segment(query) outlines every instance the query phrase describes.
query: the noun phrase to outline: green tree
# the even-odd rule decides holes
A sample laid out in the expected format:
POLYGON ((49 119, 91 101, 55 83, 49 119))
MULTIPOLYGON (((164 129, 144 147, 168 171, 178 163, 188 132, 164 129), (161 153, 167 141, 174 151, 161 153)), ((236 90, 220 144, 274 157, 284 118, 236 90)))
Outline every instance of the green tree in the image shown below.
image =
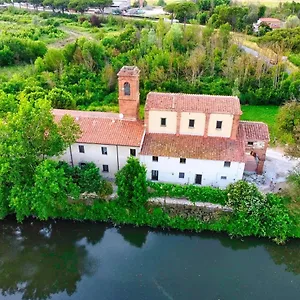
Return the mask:
POLYGON ((72 132, 67 135, 67 139, 59 133, 62 131, 67 131, 68 128, 63 128, 65 117, 56 123, 52 114, 50 102, 43 99, 33 102, 22 99, 16 112, 7 114, 4 119, 0 120, 0 188, 5 197, 1 199, 2 203, 0 207, 3 207, 3 203, 9 204, 10 209, 13 209, 16 214, 19 221, 31 214, 32 188, 34 175, 38 166, 45 158, 60 155, 65 151, 70 142, 75 142, 79 132, 79 127, 73 126, 72 132))
POLYGON ((135 206, 137 207, 142 205, 146 202, 147 198, 147 192, 146 171, 145 167, 141 165, 137 159, 131 157, 127 160, 127 164, 116 174, 116 183, 118 187, 117 194, 118 192, 119 201, 122 205, 127 206, 135 206))
POLYGON ((280 108, 277 119, 277 123, 278 135, 283 143, 288 143, 288 147, 286 149, 286 154, 293 156, 300 157, 300 102, 296 101, 290 101, 280 108))
POLYGON ((68 3, 68 8, 72 9, 79 12, 83 14, 89 7, 90 6, 90 2, 89 1, 81 0, 70 0, 69 5, 68 3))
POLYGON ((260 5, 258 9, 258 18, 262 18, 265 14, 267 7, 264 5, 260 5))
POLYGON ((171 14, 171 24, 173 24, 174 17, 176 6, 178 4, 174 3, 169 3, 171 4, 166 5, 164 9, 167 12, 171 14))
POLYGON ((180 20, 182 22, 183 20, 184 24, 184 29, 186 26, 186 24, 188 20, 194 18, 198 11, 197 5, 193 2, 186 1, 188 2, 181 2, 176 4, 175 8, 175 12, 176 18, 180 20))
POLYGON ((107 7, 111 6, 113 3, 113 1, 111 0, 93 0, 95 1, 90 1, 90 7, 98 8, 103 15, 104 13, 104 8, 107 7))
POLYGON ((45 160, 38 165, 35 171, 34 178, 34 185, 31 191, 31 199, 30 203, 31 209, 31 213, 36 216, 41 220, 46 220, 50 217, 56 216, 60 213, 66 211, 69 204, 68 199, 79 199, 79 187, 72 182, 72 178, 66 176, 62 168, 58 168, 58 163, 51 160, 45 160))
POLYGON ((44 68, 49 71, 56 72, 58 72, 60 75, 62 72, 64 67, 65 59, 63 51, 58 49, 51 49, 53 48, 49 49, 48 50, 43 60, 44 64, 44 68))
POLYGON ((51 101, 52 106, 53 108, 62 109, 75 109, 76 107, 76 102, 72 95, 68 92, 62 89, 58 88, 53 88, 49 93, 47 97, 48 100, 51 101))

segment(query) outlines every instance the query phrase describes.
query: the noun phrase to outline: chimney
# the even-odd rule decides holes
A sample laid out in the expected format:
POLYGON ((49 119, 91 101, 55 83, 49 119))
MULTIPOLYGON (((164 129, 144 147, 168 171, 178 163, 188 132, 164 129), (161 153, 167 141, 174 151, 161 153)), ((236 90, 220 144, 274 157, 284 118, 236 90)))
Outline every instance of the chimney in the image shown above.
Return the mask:
POLYGON ((123 66, 118 73, 119 97, 118 95, 119 101, 119 111, 124 117, 124 119, 132 119, 137 120, 139 115, 139 101, 140 103, 139 94, 139 76, 140 70, 135 66, 123 66))

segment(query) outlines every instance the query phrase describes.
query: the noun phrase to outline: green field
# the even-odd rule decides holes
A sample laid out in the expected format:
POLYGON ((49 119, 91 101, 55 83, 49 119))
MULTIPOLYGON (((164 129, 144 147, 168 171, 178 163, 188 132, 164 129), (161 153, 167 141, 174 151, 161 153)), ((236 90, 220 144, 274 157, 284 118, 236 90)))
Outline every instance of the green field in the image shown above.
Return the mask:
POLYGON ((270 133, 271 143, 274 143, 276 139, 276 117, 278 113, 279 107, 277 106, 259 106, 243 105, 242 107, 243 115, 241 116, 241 120, 252 121, 260 121, 265 123, 268 125, 270 133))

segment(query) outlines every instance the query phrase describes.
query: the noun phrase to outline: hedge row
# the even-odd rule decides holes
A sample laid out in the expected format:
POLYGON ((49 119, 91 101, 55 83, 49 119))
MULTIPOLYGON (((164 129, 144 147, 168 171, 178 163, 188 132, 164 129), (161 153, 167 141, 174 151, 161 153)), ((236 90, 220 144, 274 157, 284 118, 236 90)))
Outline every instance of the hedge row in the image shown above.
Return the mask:
POLYGON ((182 198, 186 198, 193 202, 209 202, 211 203, 225 205, 226 200, 227 196, 226 195, 226 191, 218 188, 214 188, 207 186, 202 187, 191 185, 184 185, 164 183, 159 183, 149 182, 148 185, 150 188, 150 197, 161 197, 182 198))

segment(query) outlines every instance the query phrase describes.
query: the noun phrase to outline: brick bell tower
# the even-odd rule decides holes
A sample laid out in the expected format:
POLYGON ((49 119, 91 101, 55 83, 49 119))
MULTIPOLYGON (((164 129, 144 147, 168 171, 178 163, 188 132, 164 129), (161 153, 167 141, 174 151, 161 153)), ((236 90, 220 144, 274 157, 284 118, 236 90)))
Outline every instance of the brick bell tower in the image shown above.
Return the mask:
POLYGON ((123 66, 118 73, 119 97, 119 108, 120 114, 122 114, 124 118, 137 120, 139 115, 139 101, 140 103, 139 94, 139 76, 140 70, 135 66, 123 66))

